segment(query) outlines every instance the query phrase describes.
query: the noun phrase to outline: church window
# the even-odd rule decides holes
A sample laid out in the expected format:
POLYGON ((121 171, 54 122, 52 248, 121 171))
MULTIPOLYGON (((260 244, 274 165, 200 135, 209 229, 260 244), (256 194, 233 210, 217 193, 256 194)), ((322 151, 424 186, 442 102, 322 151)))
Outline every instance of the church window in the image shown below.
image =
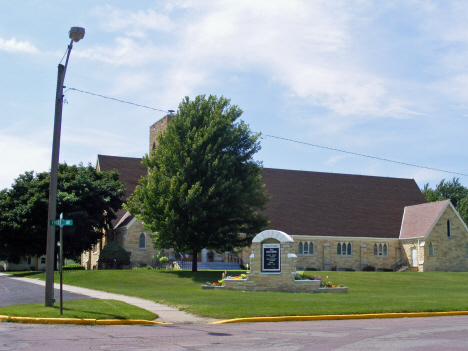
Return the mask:
POLYGON ((429 256, 432 256, 430 257, 434 256, 434 246, 433 242, 430 242, 429 245, 429 256))
POLYGON ((447 220, 447 237, 450 238, 452 237, 451 232, 451 221, 449 220, 447 220))
POLYGON ((299 242, 298 245, 298 254, 301 255, 314 255, 314 243, 312 242, 299 242))
POLYGON ((141 233, 139 237, 139 249, 145 249, 146 247, 146 238, 144 233, 141 233))
POLYGON ((388 255, 388 244, 384 243, 385 244, 374 244, 374 256, 378 256, 387 257, 388 255))
POLYGON ((338 243, 337 246, 337 255, 340 256, 352 256, 352 243, 348 243, 338 243))

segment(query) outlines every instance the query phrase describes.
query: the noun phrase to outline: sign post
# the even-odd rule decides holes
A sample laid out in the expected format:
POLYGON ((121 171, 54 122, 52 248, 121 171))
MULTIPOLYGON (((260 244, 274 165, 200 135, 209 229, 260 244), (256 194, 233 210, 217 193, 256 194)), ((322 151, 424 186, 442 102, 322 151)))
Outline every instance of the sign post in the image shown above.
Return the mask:
POLYGON ((60 276, 60 314, 63 315, 63 283, 62 277, 63 277, 62 273, 63 267, 63 226, 72 226, 73 224, 73 220, 64 220, 63 217, 63 213, 61 213, 60 218, 60 220, 50 220, 50 226, 60 226, 60 236, 59 241, 57 244, 60 248, 59 268, 60 276))

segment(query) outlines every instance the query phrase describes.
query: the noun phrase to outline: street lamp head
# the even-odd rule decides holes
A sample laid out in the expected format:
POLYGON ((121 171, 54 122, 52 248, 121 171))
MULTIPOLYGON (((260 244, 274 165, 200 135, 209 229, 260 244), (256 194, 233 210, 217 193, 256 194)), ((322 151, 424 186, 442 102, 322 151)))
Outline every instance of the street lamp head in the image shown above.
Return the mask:
POLYGON ((83 38, 85 34, 85 29, 81 27, 71 27, 70 31, 69 32, 69 38, 73 40, 75 42, 77 42, 83 38))

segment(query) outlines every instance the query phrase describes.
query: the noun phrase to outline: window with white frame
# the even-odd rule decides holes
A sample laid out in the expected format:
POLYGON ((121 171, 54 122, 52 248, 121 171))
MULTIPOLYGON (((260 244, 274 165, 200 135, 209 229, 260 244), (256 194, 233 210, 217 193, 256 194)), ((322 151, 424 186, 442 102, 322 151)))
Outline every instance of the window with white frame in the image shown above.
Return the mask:
POLYGON ((373 247, 374 252, 374 256, 378 256, 387 257, 388 255, 388 244, 386 243, 381 243, 379 244, 374 244, 374 249, 373 247))
POLYGON ((144 233, 141 233, 139 237, 139 249, 145 249, 146 247, 146 238, 144 233))
POLYGON ((430 257, 434 256, 434 243, 432 242, 430 242, 428 247, 429 251, 429 256, 432 256, 430 257))
POLYGON ((352 243, 348 242, 340 242, 342 243, 337 243, 337 255, 340 256, 351 256, 352 254, 352 243))
POLYGON ((312 242, 302 242, 302 241, 298 243, 298 254, 301 255, 314 255, 314 243, 312 242))

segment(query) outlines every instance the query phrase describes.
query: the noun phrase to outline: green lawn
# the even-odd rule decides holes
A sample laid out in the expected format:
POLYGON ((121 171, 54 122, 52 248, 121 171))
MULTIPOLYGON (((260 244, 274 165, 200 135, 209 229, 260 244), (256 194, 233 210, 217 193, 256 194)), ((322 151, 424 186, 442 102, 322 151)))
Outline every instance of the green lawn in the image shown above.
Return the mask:
POLYGON ((98 319, 121 319, 119 320, 131 319, 152 320, 158 317, 156 314, 140 308, 125 303, 120 301, 110 300, 102 300, 93 299, 89 300, 65 301, 63 304, 63 315, 60 315, 60 306, 58 302, 52 307, 45 307, 43 303, 39 304, 26 304, 4 307, 0 307, 0 315, 23 317, 56 318, 75 318, 98 319))
MULTIPOLYGON (((418 312, 468 310, 468 273, 364 272, 307 272, 307 274, 327 276, 335 284, 342 284, 349 287, 349 294, 324 294, 261 292, 247 292, 212 290, 202 290, 200 286, 208 281, 212 282, 221 278, 221 271, 203 271, 195 273, 184 271, 143 270, 134 270, 64 271, 64 283, 100 290, 144 298, 176 307, 194 314, 216 318, 234 318, 241 317, 340 314, 396 312, 418 312)), ((18 275, 44 278, 44 273, 31 272, 18 275)), ((227 272, 233 276, 242 272, 227 272)))

